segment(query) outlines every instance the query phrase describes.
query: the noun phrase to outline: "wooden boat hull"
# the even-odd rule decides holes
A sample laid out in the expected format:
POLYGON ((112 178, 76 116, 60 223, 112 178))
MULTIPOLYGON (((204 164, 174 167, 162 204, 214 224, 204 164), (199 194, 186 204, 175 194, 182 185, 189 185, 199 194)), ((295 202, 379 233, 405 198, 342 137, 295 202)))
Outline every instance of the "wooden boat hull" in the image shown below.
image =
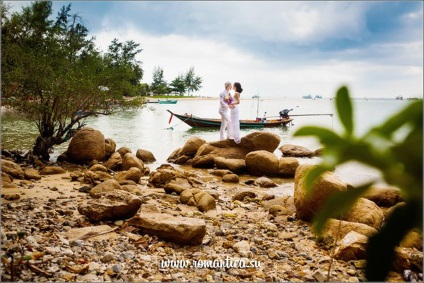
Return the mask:
MULTIPOLYGON (((202 118, 194 116, 190 114, 186 114, 182 115, 174 113, 169 110, 166 110, 188 125, 192 127, 209 128, 219 128, 221 125, 221 119, 214 119, 202 118)), ((280 119, 268 120, 263 121, 265 122, 253 120, 240 120, 240 128, 273 128, 281 126, 285 126, 294 119, 289 118, 284 119, 280 119)), ((170 120, 171 122, 172 116, 170 120)))

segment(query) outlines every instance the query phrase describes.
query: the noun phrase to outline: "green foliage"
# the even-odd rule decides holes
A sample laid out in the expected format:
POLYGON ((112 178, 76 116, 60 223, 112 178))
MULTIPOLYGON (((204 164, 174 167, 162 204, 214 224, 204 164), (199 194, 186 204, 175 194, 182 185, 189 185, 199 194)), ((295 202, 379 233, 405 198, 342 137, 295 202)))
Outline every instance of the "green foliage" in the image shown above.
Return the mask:
POLYGON ((167 85, 167 83, 164 78, 164 72, 162 68, 158 66, 154 68, 153 73, 153 81, 150 87, 150 90, 155 94, 161 95, 163 94, 167 94, 169 93, 169 89, 167 85))
MULTIPOLYGON (((353 109, 347 88, 343 87, 338 90, 336 98, 336 109, 344 130, 344 134, 338 134, 326 128, 309 126, 299 129, 294 136, 316 136, 324 147, 322 162, 316 167, 309 171, 305 179, 305 186, 310 191, 314 183, 323 173, 334 168, 338 165, 350 161, 355 160, 379 170, 387 184, 397 187, 402 190, 406 204, 395 209, 383 228, 375 235, 370 238, 368 242, 366 276, 369 281, 384 281, 390 269, 394 254, 394 249, 400 242, 407 232, 415 228, 422 231, 423 197, 423 110, 422 100, 412 102, 399 112, 380 125, 372 128, 362 136, 357 138, 354 134, 353 109), (406 133, 400 139, 398 134, 401 129, 406 133)), ((360 196, 368 190, 372 183, 368 183, 356 188, 332 195, 327 201, 314 220, 316 232, 321 233, 325 223, 328 218, 339 216, 350 208, 360 196)))
POLYGON ((103 54, 97 51, 93 38, 89 37, 87 28, 82 24, 82 19, 76 14, 71 14, 71 5, 63 6, 55 20, 51 20, 52 10, 52 3, 48 1, 34 2, 29 6, 24 7, 21 13, 8 14, 6 5, 2 5, 2 67, 2 104, 36 123, 40 134, 35 143, 33 150, 35 154, 46 160, 50 159, 48 151, 55 145, 65 142, 83 125, 85 117, 102 114, 107 115, 116 110, 116 106, 125 106, 124 96, 137 96, 141 89, 139 82, 143 75, 140 63, 135 57, 142 50, 132 41, 121 43, 115 39, 111 44, 107 53, 103 54))
POLYGON ((179 75, 172 81, 170 85, 172 93, 173 92, 175 92, 179 94, 180 96, 184 94, 185 93, 187 88, 185 80, 183 75, 179 75))
POLYGON ((190 95, 190 92, 197 91, 201 88, 202 78, 198 76, 196 76, 194 71, 194 67, 190 67, 190 68, 186 74, 185 77, 185 83, 187 91, 187 94, 190 95))

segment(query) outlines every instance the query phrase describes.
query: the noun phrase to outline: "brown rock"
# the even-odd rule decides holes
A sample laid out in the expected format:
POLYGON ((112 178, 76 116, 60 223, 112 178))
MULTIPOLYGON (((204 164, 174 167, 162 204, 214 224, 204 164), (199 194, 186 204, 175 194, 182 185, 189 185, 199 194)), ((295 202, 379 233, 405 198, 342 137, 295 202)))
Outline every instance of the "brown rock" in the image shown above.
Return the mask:
POLYGON ((368 237, 365 236, 354 231, 351 231, 341 240, 339 245, 336 249, 334 257, 337 259, 343 260, 345 261, 366 259, 366 250, 368 241, 368 237))
POLYGON ((382 210, 373 202, 367 199, 363 198, 359 198, 353 206, 349 210, 341 219, 347 221, 361 223, 368 225, 378 230, 380 229, 383 223, 384 219, 384 215, 382 210))
POLYGON ((66 170, 59 166, 47 166, 43 168, 42 168, 39 173, 41 175, 50 175, 61 174, 66 173, 66 170))
POLYGON ((91 171, 96 172, 96 171, 107 172, 108 170, 104 165, 100 164, 96 164, 92 166, 88 169, 91 171))
POLYGON ((105 139, 103 135, 100 131, 92 129, 87 127, 82 129, 75 134, 71 140, 68 147, 67 151, 67 155, 69 159, 78 164, 87 164, 94 160, 103 161, 105 157, 105 139))
POLYGON ((139 209, 141 205, 141 199, 138 197, 128 192, 121 190, 116 190, 100 193, 100 198, 89 200, 89 201, 78 206, 78 212, 86 216, 90 219, 96 221, 107 220, 126 219, 131 217, 135 215, 139 209))
POLYGON ((25 179, 30 180, 40 180, 41 178, 40 174, 39 174, 38 170, 31 168, 26 168, 24 172, 25 179))
POLYGON ((242 201, 246 198, 244 197, 255 198, 257 197, 257 194, 253 191, 244 189, 237 192, 235 194, 232 198, 232 200, 235 200, 242 201))
POLYGON ((102 194, 106 192, 118 190, 121 190, 121 187, 117 180, 113 179, 110 179, 92 188, 89 193, 92 198, 97 198, 101 197, 102 194))
POLYGON ((140 228, 142 233, 146 233, 167 240, 181 244, 192 245, 200 245, 206 233, 206 225, 205 221, 201 219, 184 217, 157 213, 139 213, 128 221, 128 224, 135 227, 140 228))
POLYGON ((151 163, 156 161, 156 159, 153 154, 153 153, 147 150, 139 149, 138 149, 136 153, 136 157, 140 159, 143 162, 147 163, 151 163))
POLYGON ((222 177, 222 182, 233 183, 239 183, 239 176, 235 174, 227 174, 222 177))
POLYGON ((193 157, 195 156, 198 150, 202 145, 206 143, 206 142, 203 138, 197 137, 190 137, 181 149, 179 153, 181 155, 183 155, 193 157))
POLYGON ((288 144, 283 144, 279 149, 283 154, 283 156, 302 157, 312 157, 314 156, 314 152, 304 147, 296 145, 288 144))
POLYGON ((97 171, 93 172, 93 171, 88 170, 84 173, 83 178, 83 182, 87 184, 94 185, 92 186, 99 184, 112 178, 113 177, 109 174, 105 172, 101 171, 97 171))
POLYGON ((142 161, 134 155, 131 153, 126 153, 124 156, 122 164, 122 170, 128 170, 132 167, 134 167, 138 168, 142 173, 144 170, 144 166, 142 161))
POLYGON ((124 157, 127 153, 132 153, 132 151, 127 147, 122 147, 118 149, 117 151, 121 156, 123 159, 124 157))
POLYGON ((401 247, 408 248, 414 248, 420 251, 424 250, 423 249, 423 240, 422 233, 420 233, 416 231, 409 231, 404 237, 401 242, 399 246, 401 247))
POLYGON ((286 177, 289 176, 291 177, 295 175, 296 169, 297 169, 299 165, 299 161, 296 158, 292 157, 282 157, 279 159, 278 174, 280 176, 286 177))
POLYGON ((322 235, 331 235, 335 239, 337 238, 339 241, 346 236, 349 232, 354 231, 365 236, 369 237, 377 233, 377 230, 365 224, 343 221, 344 220, 329 219, 324 226, 322 235))
POLYGON ((399 189, 395 188, 385 187, 381 187, 373 186, 372 188, 363 195, 363 197, 372 201, 381 207, 391 207, 395 205, 402 200, 401 196, 401 192, 399 189))
POLYGON ((211 210, 216 208, 216 202, 214 198, 209 194, 207 192, 196 189, 190 189, 188 190, 184 190, 180 195, 180 199, 181 203, 193 206, 197 206, 199 210, 203 212, 211 210))
POLYGON ((214 157, 214 162, 216 166, 216 168, 221 169, 227 169, 234 173, 240 173, 244 171, 245 171, 246 167, 245 160, 243 159, 229 159, 222 157, 214 157))
POLYGON ((322 175, 312 188, 309 194, 304 186, 304 180, 307 172, 315 166, 313 165, 308 165, 300 165, 296 171, 294 189, 294 202, 297 212, 298 218, 305 221, 311 220, 322 206, 329 196, 336 192, 347 190, 347 185, 331 172, 328 172, 322 175))
POLYGON ((136 167, 131 167, 126 171, 122 171, 117 173, 115 177, 115 178, 118 182, 124 180, 130 180, 136 182, 134 183, 138 183, 140 179, 143 175, 140 169, 136 167))
POLYGON ((106 139, 105 140, 105 160, 109 159, 111 155, 115 152, 116 148, 116 142, 109 138, 108 138, 106 139))
POLYGON ((118 152, 114 152, 104 164, 105 167, 109 169, 117 171, 117 170, 121 170, 123 160, 121 154, 118 152))
POLYGON ((267 188, 277 187, 278 185, 270 179, 266 177, 260 177, 255 180, 254 184, 260 187, 267 188))
POLYGON ((20 166, 13 162, 5 159, 1 159, 1 171, 8 174, 14 178, 20 179, 24 179, 24 172, 22 168, 20 166))
POLYGON ((279 162, 277 156, 273 153, 263 150, 251 152, 246 155, 246 167, 249 173, 256 176, 276 176, 278 172, 279 162))

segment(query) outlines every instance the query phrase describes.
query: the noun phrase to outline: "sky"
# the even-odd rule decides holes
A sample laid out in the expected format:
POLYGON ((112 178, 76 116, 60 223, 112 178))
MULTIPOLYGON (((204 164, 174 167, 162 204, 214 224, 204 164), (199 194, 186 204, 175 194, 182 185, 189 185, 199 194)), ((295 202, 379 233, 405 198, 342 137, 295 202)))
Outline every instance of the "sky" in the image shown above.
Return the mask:
MULTIPOLYGON (((105 50, 115 37, 121 41, 134 40, 143 49, 136 59, 141 60, 144 73, 143 82, 151 84, 154 67, 163 68, 165 80, 169 82, 194 66, 195 73, 203 79, 202 88, 193 95, 215 97, 222 91, 226 81, 240 82, 244 90, 242 96, 281 97, 301 97, 305 95, 333 97, 340 86, 348 86, 352 97, 393 98, 400 95, 404 97, 423 97, 423 1, 220 1, 79 1, 75 2, 55 1, 53 5, 55 17, 62 6, 72 3, 72 12, 80 15, 99 48, 105 50)), ((19 11, 31 2, 7 2, 13 6, 12 11, 19 11)))

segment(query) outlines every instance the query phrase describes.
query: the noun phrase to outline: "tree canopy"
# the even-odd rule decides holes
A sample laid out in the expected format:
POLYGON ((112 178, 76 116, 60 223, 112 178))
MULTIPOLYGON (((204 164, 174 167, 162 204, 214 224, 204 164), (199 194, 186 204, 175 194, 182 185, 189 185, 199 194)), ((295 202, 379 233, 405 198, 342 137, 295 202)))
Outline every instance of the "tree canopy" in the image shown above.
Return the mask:
POLYGON ((130 41, 122 43, 117 40, 113 40, 107 52, 103 53, 96 48, 93 38, 89 36, 87 28, 83 25, 81 17, 77 14, 71 14, 71 4, 62 7, 56 18, 53 19, 52 3, 47 1, 33 2, 30 6, 24 7, 20 13, 9 14, 6 6, 2 3, 2 59, 2 104, 21 114, 36 123, 39 133, 32 152, 44 159, 49 160, 49 151, 53 146, 64 142, 83 126, 84 117, 101 114, 111 114, 118 105, 124 105, 124 96, 133 96, 138 94, 143 73, 140 62, 136 60, 136 55, 142 51, 137 43, 130 41))

